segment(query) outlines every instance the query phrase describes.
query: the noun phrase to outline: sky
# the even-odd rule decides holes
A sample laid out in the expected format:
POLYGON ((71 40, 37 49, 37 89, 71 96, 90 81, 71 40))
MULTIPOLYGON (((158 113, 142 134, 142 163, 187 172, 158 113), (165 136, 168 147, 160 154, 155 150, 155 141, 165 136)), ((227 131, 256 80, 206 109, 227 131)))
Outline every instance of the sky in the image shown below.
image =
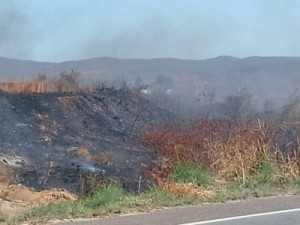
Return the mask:
POLYGON ((203 59, 227 55, 237 57, 260 56, 300 56, 300 0, 294 0, 138 0, 0 0, 0 56, 3 57, 53 62, 84 59, 96 57, 139 58, 158 58, 167 57, 187 59, 203 59))

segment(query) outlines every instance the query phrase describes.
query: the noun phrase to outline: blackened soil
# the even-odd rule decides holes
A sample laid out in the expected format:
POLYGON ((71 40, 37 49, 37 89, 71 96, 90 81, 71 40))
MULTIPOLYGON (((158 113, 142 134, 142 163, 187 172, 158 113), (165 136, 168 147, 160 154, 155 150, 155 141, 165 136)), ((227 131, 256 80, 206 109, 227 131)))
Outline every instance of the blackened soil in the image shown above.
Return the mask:
POLYGON ((129 190, 136 190, 150 186, 152 182, 147 175, 147 167, 154 163, 154 155, 138 144, 137 136, 148 124, 169 122, 173 117, 170 113, 152 104, 135 94, 121 90, 105 89, 101 92, 85 94, 36 94, 32 95, 0 93, 0 160, 4 163, 10 165, 15 168, 16 173, 14 177, 15 181, 38 189, 42 189, 54 187, 67 189, 73 192, 80 192, 80 179, 85 176, 100 175, 118 180, 129 190))

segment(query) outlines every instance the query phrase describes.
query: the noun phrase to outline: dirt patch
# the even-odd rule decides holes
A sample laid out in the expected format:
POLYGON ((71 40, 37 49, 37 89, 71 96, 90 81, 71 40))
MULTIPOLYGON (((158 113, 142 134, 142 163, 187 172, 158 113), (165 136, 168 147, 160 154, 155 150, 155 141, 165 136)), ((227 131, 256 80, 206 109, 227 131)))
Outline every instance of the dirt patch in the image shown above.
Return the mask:
POLYGON ((8 183, 0 182, 0 223, 6 221, 7 221, 23 212, 29 209, 28 208, 55 203, 66 200, 70 201, 74 201, 78 198, 75 195, 63 189, 56 189, 44 190, 40 192, 36 191, 31 188, 26 187, 21 185, 9 185, 8 183))
POLYGON ((23 205, 35 206, 47 204, 54 203, 64 200, 74 201, 78 198, 76 196, 70 193, 63 189, 56 189, 44 190, 40 192, 34 191, 33 189, 19 185, 1 185, 2 189, 0 191, 0 198, 3 200, 11 202, 17 202, 25 204, 23 205))
POLYGON ((2 163, 0 166, 0 225, 2 221, 6 221, 18 214, 24 211, 29 207, 33 207, 47 204, 56 203, 63 200, 75 201, 77 198, 77 196, 69 192, 64 189, 52 189, 40 191, 36 191, 31 188, 16 184, 11 184, 11 182, 15 182, 16 178, 16 175, 13 169, 9 166, 2 163))

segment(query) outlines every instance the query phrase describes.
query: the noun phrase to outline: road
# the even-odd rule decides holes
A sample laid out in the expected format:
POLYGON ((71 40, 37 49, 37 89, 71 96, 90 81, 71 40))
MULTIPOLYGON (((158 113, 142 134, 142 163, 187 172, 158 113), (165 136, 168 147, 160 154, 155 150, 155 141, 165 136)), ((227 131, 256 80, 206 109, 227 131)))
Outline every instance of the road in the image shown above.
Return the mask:
POLYGON ((170 209, 154 211, 149 213, 141 214, 120 216, 112 218, 97 219, 76 221, 62 222, 55 224, 58 225, 200 225, 204 224, 215 225, 252 225, 256 224, 271 225, 300 225, 300 196, 287 196, 285 197, 263 198, 244 201, 238 201, 226 203, 208 204, 204 204, 199 206, 179 207, 170 209))

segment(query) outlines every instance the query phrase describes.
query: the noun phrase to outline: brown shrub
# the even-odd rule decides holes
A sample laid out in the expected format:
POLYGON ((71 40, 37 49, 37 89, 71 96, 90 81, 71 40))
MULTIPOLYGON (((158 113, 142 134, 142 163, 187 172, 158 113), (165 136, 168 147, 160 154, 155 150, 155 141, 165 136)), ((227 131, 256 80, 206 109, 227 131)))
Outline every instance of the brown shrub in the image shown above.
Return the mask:
POLYGON ((141 138, 144 145, 151 149, 161 158, 160 163, 152 169, 155 178, 166 180, 173 168, 181 162, 195 163, 202 166, 211 168, 215 171, 219 178, 230 179, 235 177, 243 180, 255 170, 264 159, 268 159, 269 151, 271 147, 272 138, 276 133, 274 129, 259 121, 251 121, 244 123, 233 122, 229 120, 202 120, 192 126, 184 129, 155 127, 143 134, 141 138))

